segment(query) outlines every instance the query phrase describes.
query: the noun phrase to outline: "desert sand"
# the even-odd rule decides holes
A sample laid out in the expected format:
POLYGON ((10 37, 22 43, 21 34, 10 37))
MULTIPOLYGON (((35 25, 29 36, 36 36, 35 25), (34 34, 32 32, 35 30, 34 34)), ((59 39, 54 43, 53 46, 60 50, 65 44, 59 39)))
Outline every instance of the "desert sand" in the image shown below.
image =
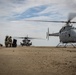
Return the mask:
POLYGON ((10 48, 0 47, 0 75, 76 75, 76 48, 71 48, 73 47, 67 48, 63 48, 47 47, 24 47, 10 48))

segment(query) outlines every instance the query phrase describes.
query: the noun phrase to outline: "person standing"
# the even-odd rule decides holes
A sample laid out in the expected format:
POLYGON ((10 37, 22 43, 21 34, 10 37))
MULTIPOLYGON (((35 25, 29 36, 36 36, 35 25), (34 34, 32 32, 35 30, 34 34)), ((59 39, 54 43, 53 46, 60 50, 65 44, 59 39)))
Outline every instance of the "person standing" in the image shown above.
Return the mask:
POLYGON ((12 47, 12 37, 10 35, 9 40, 9 46, 12 47))
POLYGON ((8 47, 9 40, 9 36, 6 36, 5 39, 5 47, 8 47))

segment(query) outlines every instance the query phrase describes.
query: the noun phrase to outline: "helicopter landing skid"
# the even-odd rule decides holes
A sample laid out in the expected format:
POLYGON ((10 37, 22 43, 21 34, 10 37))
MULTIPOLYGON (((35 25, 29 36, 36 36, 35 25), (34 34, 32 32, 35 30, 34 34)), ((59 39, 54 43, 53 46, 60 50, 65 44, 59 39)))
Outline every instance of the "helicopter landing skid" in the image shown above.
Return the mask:
MULTIPOLYGON (((62 47, 66 48, 68 44, 68 43, 61 43, 61 42, 55 47, 62 47), (61 44, 62 44, 62 45, 61 46, 61 44)), ((69 46, 73 46, 75 49, 76 47, 73 43, 69 43, 72 45, 69 46)))

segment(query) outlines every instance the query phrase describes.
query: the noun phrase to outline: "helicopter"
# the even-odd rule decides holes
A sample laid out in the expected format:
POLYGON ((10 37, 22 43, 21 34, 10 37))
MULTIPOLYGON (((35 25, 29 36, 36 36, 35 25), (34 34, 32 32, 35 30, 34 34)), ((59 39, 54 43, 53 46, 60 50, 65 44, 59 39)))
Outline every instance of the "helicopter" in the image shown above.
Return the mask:
POLYGON ((61 23, 65 23, 65 26, 62 27, 59 31, 60 32, 50 34, 49 31, 49 27, 47 32, 46 36, 47 34, 46 38, 49 39, 49 36, 58 36, 60 40, 59 44, 56 46, 57 47, 62 46, 60 44, 62 44, 65 48, 69 42, 73 47, 76 47, 74 44, 75 42, 76 44, 76 30, 75 26, 74 28, 72 24, 76 23, 75 21, 70 21, 76 16, 76 13, 70 13, 69 16, 68 20, 66 21, 53 21, 39 20, 27 20, 30 21, 43 22, 50 22, 61 23), (75 16, 73 15, 75 14, 75 16))
POLYGON ((41 39, 39 38, 30 37, 26 36, 27 37, 17 37, 15 38, 22 39, 23 39, 21 43, 20 41, 20 45, 23 46, 31 46, 32 44, 31 39, 41 39))

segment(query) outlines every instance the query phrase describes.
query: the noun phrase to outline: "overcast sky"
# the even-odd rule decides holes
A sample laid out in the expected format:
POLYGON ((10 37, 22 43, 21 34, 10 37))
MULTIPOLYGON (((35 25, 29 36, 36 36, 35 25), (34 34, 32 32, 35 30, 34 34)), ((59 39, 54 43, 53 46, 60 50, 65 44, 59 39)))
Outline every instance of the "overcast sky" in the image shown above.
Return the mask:
MULTIPOLYGON (((46 40, 46 35, 47 29, 49 26, 50 32, 50 33, 59 32, 60 28, 65 24, 54 23, 50 23, 46 22, 48 23, 44 22, 46 23, 38 22, 32 22, 24 21, 28 19, 29 21, 29 19, 33 20, 31 19, 36 20, 56 20, 58 21, 63 20, 67 20, 68 18, 68 14, 72 12, 74 12, 75 14, 76 10, 76 0, 0 0, 0 43, 4 44, 4 40, 6 35, 13 36, 11 37, 19 36, 17 37, 23 36, 27 36, 27 35, 31 37, 35 37, 44 38, 44 40, 32 40, 33 45, 36 46, 56 46, 59 42, 59 38, 57 37, 50 37, 49 41, 46 40)), ((20 41, 22 41, 18 39, 18 45, 20 41)))

